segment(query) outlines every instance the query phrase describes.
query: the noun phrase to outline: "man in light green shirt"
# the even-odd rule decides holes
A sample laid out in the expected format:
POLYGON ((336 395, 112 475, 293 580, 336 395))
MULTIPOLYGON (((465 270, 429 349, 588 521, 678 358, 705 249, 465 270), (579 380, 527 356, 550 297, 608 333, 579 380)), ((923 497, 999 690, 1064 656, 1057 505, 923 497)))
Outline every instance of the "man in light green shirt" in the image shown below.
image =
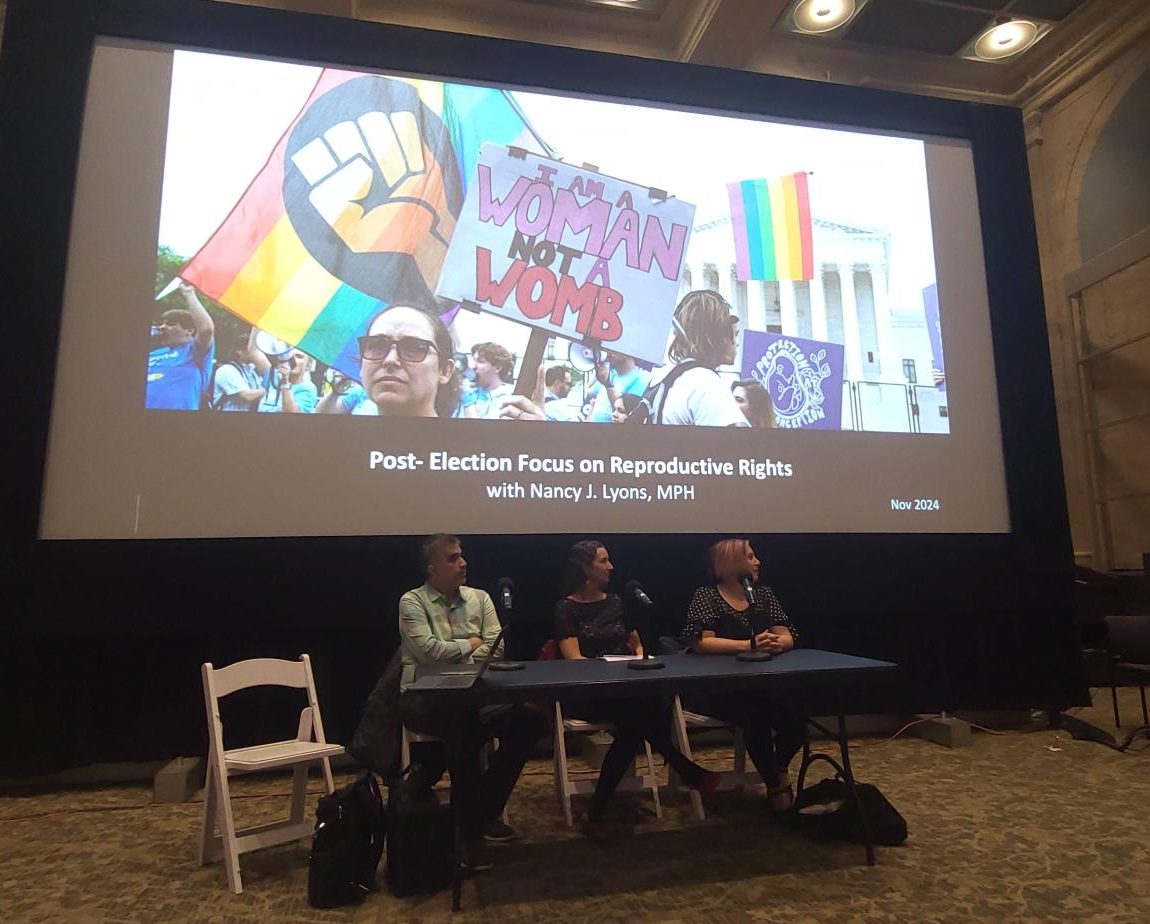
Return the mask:
MULTIPOLYGON (((401 690, 414 680, 416 664, 447 663, 469 663, 487 658, 500 628, 492 600, 487 592, 455 583, 466 579, 466 562, 459 547, 452 552, 459 557, 447 561, 444 575, 437 575, 439 588, 429 581, 420 587, 403 594, 399 604, 399 624, 404 666, 401 683, 401 690)), ((500 649, 494 657, 503 655, 500 649)))
POLYGON ((425 585, 403 594, 398 607, 403 666, 401 682, 400 715, 405 728, 441 739, 461 815, 462 862, 476 872, 490 867, 485 842, 506 842, 515 838, 515 832, 499 818, 525 764, 539 739, 550 732, 546 714, 530 704, 505 704, 461 707, 406 688, 414 679, 417 664, 468 663, 488 656, 500 629, 494 606, 488 593, 466 586, 467 566, 458 537, 439 533, 424 540, 421 551, 427 578, 425 585), (480 751, 492 737, 500 740, 486 772, 480 773, 480 751))

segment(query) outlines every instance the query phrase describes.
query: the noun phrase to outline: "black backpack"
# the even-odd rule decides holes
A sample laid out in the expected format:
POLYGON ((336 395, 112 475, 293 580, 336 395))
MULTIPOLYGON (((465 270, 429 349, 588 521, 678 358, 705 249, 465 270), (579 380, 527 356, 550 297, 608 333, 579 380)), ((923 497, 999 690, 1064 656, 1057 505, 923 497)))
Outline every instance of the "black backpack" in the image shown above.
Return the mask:
POLYGON ((382 796, 374 775, 368 769, 360 772, 353 782, 320 799, 317 810, 317 820, 309 862, 308 885, 308 902, 313 907, 326 908, 358 903, 373 889, 375 874, 383 852, 386 829, 386 816, 382 796))
POLYGON ((450 808, 442 805, 420 766, 414 763, 389 790, 388 808, 388 841, 386 879, 390 892, 398 897, 439 892, 451 882, 454 853, 450 808))
POLYGON ((664 407, 668 392, 677 379, 686 372, 692 369, 701 367, 702 364, 694 360, 687 360, 676 365, 658 382, 649 386, 644 393, 640 401, 628 416, 626 422, 630 424, 662 424, 664 407))
MULTIPOLYGON (((844 781, 834 777, 805 788, 797 797, 790 819, 797 829, 818 837, 864 843, 865 839, 857 808, 844 781)), ((908 833, 906 821, 874 785, 855 782, 855 789, 866 818, 872 844, 896 847, 907 839, 908 833)))

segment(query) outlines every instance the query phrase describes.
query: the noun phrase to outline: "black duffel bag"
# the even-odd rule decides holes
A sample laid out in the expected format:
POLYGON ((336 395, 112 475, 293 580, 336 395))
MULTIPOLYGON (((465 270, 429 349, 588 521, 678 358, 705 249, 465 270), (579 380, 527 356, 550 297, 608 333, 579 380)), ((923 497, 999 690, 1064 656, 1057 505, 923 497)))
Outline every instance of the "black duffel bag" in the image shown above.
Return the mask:
MULTIPOLYGON (((833 777, 805 788, 797 797, 790 818, 797 829, 818 837, 864 843, 865 838, 857 807, 845 782, 833 777)), ((906 840, 908 833, 906 821, 874 785, 855 782, 855 790, 865 815, 872 844, 895 847, 906 840)))
POLYGON ((387 811, 388 837, 386 880, 390 891, 397 897, 438 892, 451 882, 454 851, 450 808, 441 804, 422 768, 414 763, 389 790, 387 811))
POLYGON ((308 899, 310 905, 319 909, 359 903, 373 888, 375 875, 384 849, 386 829, 386 813, 381 793, 374 775, 368 770, 362 770, 353 782, 320 799, 317 810, 317 821, 309 860, 308 899))

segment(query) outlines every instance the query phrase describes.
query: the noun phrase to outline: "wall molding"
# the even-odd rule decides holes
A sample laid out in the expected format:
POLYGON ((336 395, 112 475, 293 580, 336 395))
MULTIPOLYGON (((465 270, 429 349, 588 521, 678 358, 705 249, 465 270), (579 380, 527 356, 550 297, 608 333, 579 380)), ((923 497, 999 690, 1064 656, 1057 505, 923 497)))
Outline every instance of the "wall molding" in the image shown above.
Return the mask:
POLYGON ((1087 288, 1105 279, 1150 256, 1150 227, 1147 227, 1094 258, 1083 263, 1066 274, 1063 281, 1065 295, 1069 298, 1079 294, 1087 288))
POLYGON ((1092 20, 1067 52, 1060 54, 1045 67, 1033 74, 1014 96, 1015 103, 1028 112, 1047 112, 1122 55, 1134 49, 1150 35, 1150 7, 1137 2, 1126 2, 1126 11, 1098 6, 1093 12, 1092 20), (1121 28, 1114 28, 1114 14, 1128 11, 1130 20, 1121 28))

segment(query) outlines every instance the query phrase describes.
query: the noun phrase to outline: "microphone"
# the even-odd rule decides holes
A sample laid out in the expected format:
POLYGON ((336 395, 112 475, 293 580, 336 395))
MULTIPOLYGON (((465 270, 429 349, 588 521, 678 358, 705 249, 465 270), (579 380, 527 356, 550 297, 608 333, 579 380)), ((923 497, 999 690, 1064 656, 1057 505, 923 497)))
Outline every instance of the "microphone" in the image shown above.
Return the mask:
POLYGON ((639 581, 635 580, 630 580, 625 586, 625 593, 630 597, 646 607, 652 606, 653 602, 643 589, 639 581))
POLYGON ((751 575, 746 572, 740 575, 739 581, 742 586, 747 601, 749 606, 754 606, 754 598, 753 587, 751 581, 751 575))
MULTIPOLYGON (((510 625, 513 608, 513 597, 514 583, 510 577, 501 577, 497 583, 497 592, 504 615, 504 622, 500 632, 501 637, 504 633, 506 628, 510 625)), ((525 666, 522 662, 503 660, 496 661, 492 660, 489 666, 489 670, 500 671, 507 671, 522 670, 525 666)), ((494 648, 491 653, 492 658, 495 653, 494 648)))
POLYGON ((773 655, 768 651, 757 648, 757 643, 754 617, 755 611, 754 595, 751 574, 744 572, 739 576, 739 581, 744 591, 748 605, 747 616, 750 629, 750 650, 738 652, 735 656, 735 660, 743 662, 759 662, 771 660, 773 655))
POLYGON ((501 577, 497 583, 497 587, 502 607, 505 613, 510 613, 513 609, 513 598, 514 582, 508 577, 501 577))
MULTIPOLYGON (((664 661, 651 657, 648 644, 642 637, 644 633, 640 633, 640 638, 643 644, 644 655, 642 659, 627 662, 628 669, 639 670, 653 670, 665 668, 664 661)), ((653 602, 643 589, 639 581, 630 579, 625 586, 624 592, 627 597, 637 602, 644 611, 653 606, 653 602)), ((645 613, 643 622, 645 628, 650 629, 649 620, 645 613)))

